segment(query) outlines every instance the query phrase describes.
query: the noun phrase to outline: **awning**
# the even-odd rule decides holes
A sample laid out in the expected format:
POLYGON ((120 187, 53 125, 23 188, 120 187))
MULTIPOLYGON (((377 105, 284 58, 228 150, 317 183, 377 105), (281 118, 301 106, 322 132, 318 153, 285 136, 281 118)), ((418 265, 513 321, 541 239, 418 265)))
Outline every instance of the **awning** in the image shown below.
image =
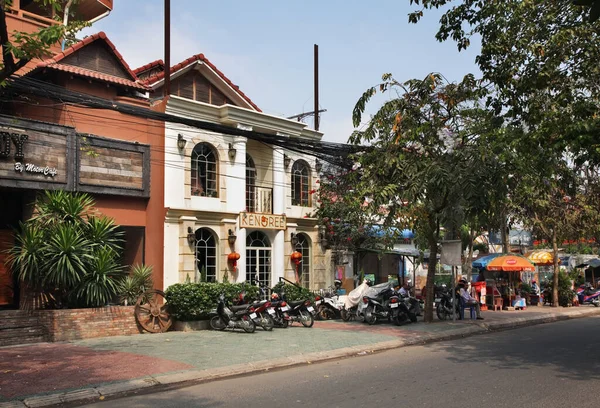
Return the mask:
POLYGON ((575 268, 579 268, 588 267, 595 268, 600 267, 600 259, 596 258, 594 258, 589 260, 588 260, 576 266, 575 267, 575 268))
MULTIPOLYGON (((553 251, 547 250, 535 250, 529 252, 525 254, 525 257, 531 262, 538 266, 553 265, 554 261, 553 251)), ((560 257, 557 262, 559 263, 561 262, 560 257)))
POLYGON ((475 268, 482 269, 486 269, 488 264, 495 258, 503 254, 499 253, 494 253, 496 254, 491 254, 478 259, 473 262, 472 263, 472 267, 475 268))

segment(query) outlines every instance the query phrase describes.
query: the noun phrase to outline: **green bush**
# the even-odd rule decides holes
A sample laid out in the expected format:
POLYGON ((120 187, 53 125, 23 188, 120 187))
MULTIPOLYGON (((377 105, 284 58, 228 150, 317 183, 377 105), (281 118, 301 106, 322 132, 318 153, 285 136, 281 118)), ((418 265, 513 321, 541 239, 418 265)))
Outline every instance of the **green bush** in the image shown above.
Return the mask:
POLYGON ((132 266, 128 276, 119 282, 118 287, 118 294, 121 302, 126 305, 134 305, 143 293, 153 288, 152 267, 147 265, 137 264, 132 266))
POLYGON ((208 318, 211 310, 215 309, 218 303, 218 297, 222 292, 225 296, 226 302, 230 302, 239 295, 240 292, 245 291, 247 300, 252 301, 259 298, 259 288, 255 286, 244 283, 239 284, 225 283, 202 283, 190 283, 176 284, 169 286, 165 292, 166 299, 169 306, 169 310, 175 319, 183 321, 196 320, 200 320, 208 318))
POLYGON ((314 302, 315 295, 307 289, 305 288, 283 282, 280 282, 272 288, 272 291, 281 295, 282 292, 285 292, 285 299, 288 301, 293 301, 304 300, 308 299, 314 302))
MULTIPOLYGON (((565 272, 561 271, 558 277, 558 289, 559 305, 565 307, 571 305, 574 297, 575 293, 571 288, 571 280, 565 272)), ((550 291, 550 295, 552 294, 553 286, 552 279, 548 283, 548 287, 550 291)))

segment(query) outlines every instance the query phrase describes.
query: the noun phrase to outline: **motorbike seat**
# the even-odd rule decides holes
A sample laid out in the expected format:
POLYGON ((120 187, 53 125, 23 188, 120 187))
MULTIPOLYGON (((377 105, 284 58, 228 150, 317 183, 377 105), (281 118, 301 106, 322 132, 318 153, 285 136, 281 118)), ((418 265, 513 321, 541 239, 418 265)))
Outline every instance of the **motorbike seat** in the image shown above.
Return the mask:
POLYGON ((248 305, 234 305, 229 307, 233 312, 237 312, 242 311, 248 308, 248 305))
POLYGON ((302 300, 298 301, 295 301, 287 302, 289 306, 293 308, 294 307, 298 306, 304 303, 305 301, 306 300, 302 300))

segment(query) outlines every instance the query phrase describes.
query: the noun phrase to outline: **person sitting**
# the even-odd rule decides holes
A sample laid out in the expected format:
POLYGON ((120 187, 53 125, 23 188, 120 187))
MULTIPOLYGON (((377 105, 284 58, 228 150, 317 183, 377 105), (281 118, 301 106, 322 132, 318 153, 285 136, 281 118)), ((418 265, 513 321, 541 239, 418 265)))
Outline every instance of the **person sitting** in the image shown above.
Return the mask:
POLYGON ((476 318, 479 320, 483 320, 483 317, 481 315, 480 305, 478 301, 474 298, 471 295, 466 288, 467 286, 467 282, 464 278, 459 280, 459 284, 458 285, 460 296, 466 307, 467 306, 474 306, 476 311, 476 318))
POLYGON ((540 289, 535 280, 534 279, 531 283, 531 288, 534 294, 538 296, 540 295, 540 289))
POLYGON ((399 294, 403 297, 409 297, 410 294, 409 289, 410 287, 408 281, 405 281, 399 291, 399 294))

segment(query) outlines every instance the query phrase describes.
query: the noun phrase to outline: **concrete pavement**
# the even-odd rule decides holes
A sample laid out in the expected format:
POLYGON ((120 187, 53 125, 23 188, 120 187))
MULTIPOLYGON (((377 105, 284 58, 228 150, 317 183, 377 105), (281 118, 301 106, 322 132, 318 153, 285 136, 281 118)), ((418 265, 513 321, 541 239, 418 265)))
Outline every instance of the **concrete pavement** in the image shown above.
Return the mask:
POLYGON ((160 390, 169 387, 188 385, 242 374, 372 353, 383 350, 512 328, 600 314, 600 308, 582 306, 570 308, 531 307, 524 311, 483 312, 484 320, 407 324, 399 327, 384 323, 372 326, 359 322, 317 321, 313 328, 305 328, 297 324, 287 329, 275 329, 271 332, 264 332, 259 328, 254 334, 226 331, 169 332, 163 334, 110 337, 63 343, 43 343, 26 346, 0 348, 0 407, 35 407, 103 400, 135 392, 160 390))

